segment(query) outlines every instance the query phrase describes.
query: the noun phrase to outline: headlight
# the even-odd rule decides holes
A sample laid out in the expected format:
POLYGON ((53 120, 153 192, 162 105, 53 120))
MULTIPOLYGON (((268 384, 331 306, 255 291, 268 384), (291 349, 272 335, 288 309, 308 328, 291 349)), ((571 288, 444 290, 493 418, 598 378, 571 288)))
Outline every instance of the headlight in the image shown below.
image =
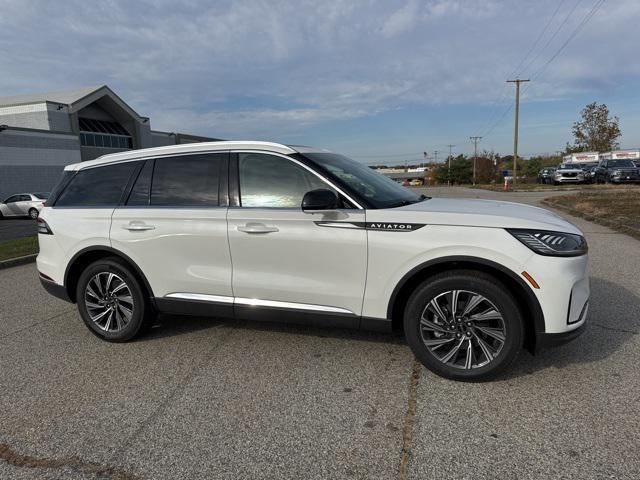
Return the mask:
POLYGON ((614 170, 612 173, 613 176, 619 176, 623 173, 619 170, 614 170))
POLYGON ((511 229, 506 230, 517 239, 536 253, 547 256, 561 256, 566 257, 583 255, 587 253, 588 249, 587 243, 584 237, 580 235, 558 232, 533 230, 511 229))
POLYGON ((561 178, 562 176, 562 174, 560 173, 555 173, 555 178, 561 178))

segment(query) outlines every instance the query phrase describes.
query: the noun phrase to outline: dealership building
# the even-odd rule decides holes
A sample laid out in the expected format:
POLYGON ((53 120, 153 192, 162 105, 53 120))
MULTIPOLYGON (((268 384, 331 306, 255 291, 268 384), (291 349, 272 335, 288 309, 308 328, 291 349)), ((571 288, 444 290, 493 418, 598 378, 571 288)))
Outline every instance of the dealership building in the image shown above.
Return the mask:
POLYGON ((217 139, 178 133, 152 130, 150 119, 140 115, 107 86, 101 86, 60 92, 28 94, 9 97, 0 97, 0 201, 13 193, 50 191, 65 165, 93 159, 106 154, 127 150, 205 141, 213 141, 217 139))

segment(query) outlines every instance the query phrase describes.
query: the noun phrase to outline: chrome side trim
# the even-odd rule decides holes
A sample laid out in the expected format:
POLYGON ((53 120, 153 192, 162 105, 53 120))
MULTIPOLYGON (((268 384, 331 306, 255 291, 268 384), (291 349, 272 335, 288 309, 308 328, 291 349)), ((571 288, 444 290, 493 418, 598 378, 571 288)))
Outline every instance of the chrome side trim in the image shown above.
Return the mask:
POLYGON ((247 306, 273 307, 278 308, 293 309, 347 314, 356 315, 352 311, 343 308, 311 304, 267 300, 263 300, 252 298, 235 297, 194 293, 177 292, 165 295, 165 298, 174 298, 188 300, 193 300, 220 303, 230 303, 247 306))
POLYGON ((337 313, 341 313, 354 315, 354 312, 343 308, 319 305, 289 302, 266 300, 247 298, 239 298, 237 297, 234 303, 239 305, 252 306, 272 307, 279 308, 304 310, 337 313))
POLYGON ((313 222, 318 226, 323 227, 338 228, 349 229, 364 229, 365 226, 364 222, 342 222, 320 221, 313 222))
POLYGON ((172 293, 165 295, 165 298, 175 298, 189 300, 193 300, 213 302, 222 303, 234 303, 234 297, 228 296, 210 295, 206 294, 190 293, 176 292, 178 293, 172 293))

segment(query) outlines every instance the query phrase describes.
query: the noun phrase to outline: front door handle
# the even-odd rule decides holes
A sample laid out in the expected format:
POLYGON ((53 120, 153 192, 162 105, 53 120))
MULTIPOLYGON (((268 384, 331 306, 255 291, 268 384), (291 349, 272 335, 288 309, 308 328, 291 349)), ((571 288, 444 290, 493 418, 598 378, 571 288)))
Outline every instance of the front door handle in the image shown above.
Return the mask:
POLYGON ((278 232, 280 230, 274 226, 268 226, 261 223, 247 223, 246 225, 237 227, 237 230, 243 232, 253 234, 258 234, 278 232))
POLYGON ((129 224, 121 226, 123 227, 121 228, 131 231, 140 231, 151 230, 155 229, 155 226, 146 224, 147 223, 141 222, 130 222, 129 224))

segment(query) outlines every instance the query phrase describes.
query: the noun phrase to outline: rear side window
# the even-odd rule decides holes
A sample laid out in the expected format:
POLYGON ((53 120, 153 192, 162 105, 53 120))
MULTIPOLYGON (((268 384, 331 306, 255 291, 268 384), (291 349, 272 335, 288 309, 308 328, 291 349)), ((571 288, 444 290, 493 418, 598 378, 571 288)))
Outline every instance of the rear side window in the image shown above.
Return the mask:
POLYGON ((194 207, 219 206, 219 197, 218 197, 221 166, 228 153, 213 154, 189 155, 156 159, 151 188, 150 206, 157 206, 194 207))
POLYGON ((117 206, 124 190, 136 165, 140 165, 136 162, 123 163, 81 170, 73 177, 68 185, 60 195, 55 203, 55 206, 70 207, 106 207, 117 206))

